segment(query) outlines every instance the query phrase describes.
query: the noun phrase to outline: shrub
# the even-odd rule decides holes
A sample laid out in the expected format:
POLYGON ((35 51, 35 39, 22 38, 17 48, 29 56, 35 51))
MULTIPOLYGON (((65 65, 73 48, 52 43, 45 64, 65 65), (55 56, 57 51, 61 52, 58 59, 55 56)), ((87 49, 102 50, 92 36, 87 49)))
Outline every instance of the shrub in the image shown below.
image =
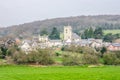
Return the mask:
POLYGON ((39 56, 38 63, 39 61, 39 63, 44 65, 53 64, 54 62, 52 55, 53 57, 53 53, 51 49, 40 49, 38 50, 39 56))
POLYGON ((52 58, 52 51, 49 49, 39 49, 36 51, 32 51, 27 54, 23 53, 25 52, 19 51, 18 53, 18 51, 13 54, 12 57, 14 61, 15 62, 19 64, 30 63, 35 63, 44 65, 53 64, 54 62, 54 60, 52 58))
POLYGON ((16 52, 12 54, 12 58, 14 62, 19 64, 23 64, 29 62, 27 60, 27 56, 24 52, 20 51, 18 52, 17 50, 16 52))
POLYGON ((62 61, 63 65, 70 65, 68 66, 76 65, 80 65, 81 63, 81 54, 78 53, 67 52, 63 53, 63 63, 62 61))
POLYGON ((7 48, 6 47, 2 47, 0 48, 1 52, 1 58, 5 58, 5 57, 7 53, 7 48))
POLYGON ((84 54, 83 55, 83 64, 98 64, 99 62, 99 57, 95 54, 91 55, 93 54, 86 53, 84 54))
POLYGON ((78 47, 80 46, 76 47, 73 48, 73 46, 68 48, 65 50, 69 51, 68 53, 67 51, 67 53, 63 55, 63 64, 66 65, 74 65, 87 64, 98 64, 99 62, 100 54, 93 49, 89 47, 78 47), (70 51, 71 50, 74 52, 70 52, 70 51), (75 50, 72 50, 73 49, 75 50))
POLYGON ((16 52, 18 50, 13 46, 9 48, 8 47, 6 54, 8 56, 9 56, 16 52))
POLYGON ((14 64, 14 62, 11 56, 7 56, 5 57, 7 64, 14 64))
POLYGON ((84 51, 82 59, 83 57, 82 61, 83 59, 83 64, 98 64, 99 62, 99 53, 94 50, 94 49, 87 47, 86 48, 85 46, 84 51))
POLYGON ((107 54, 106 52, 103 56, 104 64, 111 65, 119 65, 120 63, 120 57, 119 56, 120 54, 119 54, 115 52, 108 52, 107 54))
POLYGON ((114 51, 115 55, 116 53, 117 58, 119 58, 120 60, 120 51, 114 51))
POLYGON ((2 58, 3 57, 1 49, 0 50, 0 58, 2 58))
POLYGON ((120 65, 120 59, 118 58, 117 57, 114 63, 116 65, 120 65))
POLYGON ((84 47, 72 45, 70 46, 66 46, 62 48, 62 50, 72 52, 80 53, 84 53, 84 51, 87 50, 85 49, 90 47, 84 47), (63 50, 63 48, 64 48, 64 49, 63 50))

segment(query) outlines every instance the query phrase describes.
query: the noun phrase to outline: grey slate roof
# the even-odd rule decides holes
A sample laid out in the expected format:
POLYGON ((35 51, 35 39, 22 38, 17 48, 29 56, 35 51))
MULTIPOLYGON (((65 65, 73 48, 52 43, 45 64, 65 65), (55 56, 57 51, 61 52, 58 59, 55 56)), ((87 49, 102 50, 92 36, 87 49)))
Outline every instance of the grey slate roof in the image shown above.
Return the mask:
POLYGON ((80 39, 80 38, 76 33, 72 33, 72 38, 75 39, 80 39))
POLYGON ((120 47, 120 43, 112 43, 111 45, 113 46, 120 47))
POLYGON ((63 42, 60 40, 49 40, 49 42, 63 42))

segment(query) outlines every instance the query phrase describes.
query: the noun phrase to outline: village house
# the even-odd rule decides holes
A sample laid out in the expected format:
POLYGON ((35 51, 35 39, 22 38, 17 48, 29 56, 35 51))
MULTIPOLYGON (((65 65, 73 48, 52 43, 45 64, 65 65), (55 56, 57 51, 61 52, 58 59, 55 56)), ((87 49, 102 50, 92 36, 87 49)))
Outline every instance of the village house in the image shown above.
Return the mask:
POLYGON ((39 39, 38 37, 39 41, 40 42, 45 43, 43 42, 48 42, 48 40, 49 40, 47 35, 41 36, 39 34, 39 39))
POLYGON ((97 48, 102 47, 102 43, 95 41, 93 41, 90 45, 90 47, 97 48))
POLYGON ((23 40, 23 43, 21 47, 21 49, 24 49, 22 50, 27 52, 28 51, 35 50, 41 48, 53 48, 54 47, 59 48, 66 45, 70 46, 68 45, 82 46, 86 46, 94 48, 102 47, 103 46, 107 46, 105 45, 104 45, 102 39, 96 39, 92 38, 86 39, 81 39, 81 37, 77 35, 77 34, 72 31, 72 27, 70 26, 64 26, 64 33, 63 31, 64 35, 63 34, 64 39, 63 40, 59 39, 60 40, 50 40, 47 35, 41 36, 39 35, 38 37, 34 37, 31 42, 30 40, 27 41, 26 39, 25 43, 23 40))
POLYGON ((120 51, 120 43, 111 43, 107 48, 108 50, 113 51, 120 51))
POLYGON ((32 51, 31 43, 32 42, 28 40, 24 40, 21 45, 20 47, 24 52, 29 53, 27 52, 32 51))
POLYGON ((62 40, 49 40, 48 45, 50 47, 62 47, 63 45, 63 44, 62 40))
POLYGON ((87 40, 90 41, 90 47, 94 48, 98 48, 103 46, 103 40, 101 39, 97 39, 91 38, 87 40))

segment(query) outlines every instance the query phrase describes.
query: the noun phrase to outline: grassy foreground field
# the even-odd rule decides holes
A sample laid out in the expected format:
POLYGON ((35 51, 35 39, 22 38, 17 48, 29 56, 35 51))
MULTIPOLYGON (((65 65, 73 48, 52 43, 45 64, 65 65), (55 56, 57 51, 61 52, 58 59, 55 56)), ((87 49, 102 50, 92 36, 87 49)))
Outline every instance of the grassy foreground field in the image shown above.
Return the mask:
POLYGON ((120 66, 112 66, 102 67, 96 68, 80 67, 36 67, 20 66, 0 66, 0 80, 120 80, 120 66))
POLYGON ((104 32, 103 30, 104 34, 113 33, 111 34, 116 34, 120 33, 120 30, 104 30, 104 32))

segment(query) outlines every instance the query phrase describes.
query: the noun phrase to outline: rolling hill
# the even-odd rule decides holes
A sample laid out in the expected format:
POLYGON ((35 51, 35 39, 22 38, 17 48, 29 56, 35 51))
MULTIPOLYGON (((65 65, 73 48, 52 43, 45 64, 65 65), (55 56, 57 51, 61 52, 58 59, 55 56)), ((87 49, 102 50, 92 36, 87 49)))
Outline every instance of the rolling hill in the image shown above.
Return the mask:
POLYGON ((34 35, 38 35, 39 34, 41 30, 45 29, 50 33, 52 28, 55 27, 57 27, 59 31, 63 32, 61 31, 63 31, 63 27, 69 25, 71 25, 73 29, 74 33, 75 31, 79 32, 89 27, 94 27, 92 28, 101 27, 106 30, 107 29, 120 29, 120 15, 97 15, 95 16, 84 16, 68 17, 60 18, 48 19, 40 21, 36 21, 28 23, 26 23, 18 25, 11 26, 4 28, 0 28, 0 37, 29 37, 34 35))

